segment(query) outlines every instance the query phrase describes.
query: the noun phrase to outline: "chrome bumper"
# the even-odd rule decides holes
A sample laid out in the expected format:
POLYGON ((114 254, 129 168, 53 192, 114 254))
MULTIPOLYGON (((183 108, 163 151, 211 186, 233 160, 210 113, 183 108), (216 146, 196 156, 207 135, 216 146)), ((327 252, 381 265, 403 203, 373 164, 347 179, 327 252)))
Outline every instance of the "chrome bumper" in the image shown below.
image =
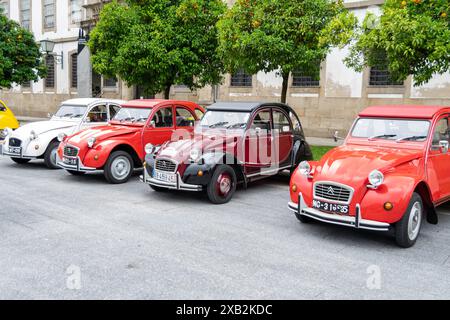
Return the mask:
POLYGON ((363 219, 361 214, 361 210, 359 205, 357 205, 357 211, 355 216, 345 216, 334 214, 327 213, 320 211, 316 209, 307 207, 305 203, 301 194, 299 196, 299 205, 290 201, 288 206, 290 210, 296 213, 322 222, 362 229, 377 231, 388 231, 390 228, 390 224, 376 221, 363 219))
POLYGON ((61 161, 61 160, 58 156, 57 161, 57 165, 61 168, 67 170, 75 171, 80 172, 94 172, 101 171, 96 168, 88 167, 84 166, 79 157, 77 157, 77 165, 73 165, 67 164, 61 161))
POLYGON ((0 153, 2 156, 6 156, 14 158, 27 159, 31 160, 36 159, 38 158, 36 157, 23 155, 23 150, 21 146, 21 153, 19 154, 15 153, 11 153, 7 151, 8 146, 5 145, 3 140, 1 143, 0 141, 0 153))
POLYGON ((194 191, 200 191, 204 188, 200 185, 196 185, 186 184, 182 181, 180 174, 178 172, 176 173, 177 179, 178 180, 174 183, 167 182, 155 179, 149 176, 147 172, 146 168, 144 168, 144 174, 140 176, 140 181, 153 186, 165 188, 173 190, 194 191))

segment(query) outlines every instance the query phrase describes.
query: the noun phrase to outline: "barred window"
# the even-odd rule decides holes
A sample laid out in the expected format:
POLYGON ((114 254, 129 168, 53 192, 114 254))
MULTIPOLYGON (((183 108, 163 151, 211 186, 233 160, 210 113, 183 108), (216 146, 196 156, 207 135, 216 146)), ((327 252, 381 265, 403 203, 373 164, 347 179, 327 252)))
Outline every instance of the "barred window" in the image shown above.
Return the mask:
POLYGON ((113 87, 113 88, 117 87, 117 78, 113 77, 114 78, 104 78, 103 82, 103 86, 106 87, 113 87))
POLYGON ((73 53, 70 57, 71 61, 71 88, 77 88, 77 58, 78 54, 77 53, 73 53))
POLYGON ((21 85, 23 89, 24 88, 31 88, 31 82, 26 82, 21 85))
POLYGON ((244 70, 240 70, 231 75, 231 86, 234 87, 252 87, 252 75, 245 73, 245 71, 244 70))
POLYGON ((386 63, 381 63, 380 65, 374 66, 370 68, 370 72, 369 85, 372 86, 399 86, 403 85, 403 81, 395 81, 392 79, 386 63))
POLYGON ((45 79, 45 87, 48 88, 55 88, 55 60, 53 56, 49 55, 47 55, 45 60, 46 62, 47 72, 47 76, 45 79))
POLYGON ((70 9, 69 7, 70 13, 70 20, 72 24, 74 24, 79 23, 82 19, 82 1, 80 0, 70 0, 70 9))
POLYGON ((20 0, 20 20, 22 27, 28 30, 32 29, 31 28, 31 0, 20 0))
POLYGON ((315 64, 314 65, 314 70, 305 70, 299 69, 293 72, 292 73, 293 79, 292 86, 295 87, 319 87, 320 85, 320 62, 319 62, 315 64))
POLYGON ((9 5, 8 1, 0 1, 0 9, 2 9, 2 14, 3 14, 8 17, 9 17, 9 5))
POLYGON ((55 0, 43 0, 43 11, 44 29, 51 29, 55 28, 55 24, 56 16, 55 17, 56 5, 55 0))

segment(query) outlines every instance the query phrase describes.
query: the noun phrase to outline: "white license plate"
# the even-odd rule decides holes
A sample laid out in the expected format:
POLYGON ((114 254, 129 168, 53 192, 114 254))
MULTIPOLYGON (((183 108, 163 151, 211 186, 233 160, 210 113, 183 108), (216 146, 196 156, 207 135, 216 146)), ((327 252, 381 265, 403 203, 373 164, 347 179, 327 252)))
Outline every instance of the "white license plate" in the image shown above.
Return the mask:
POLYGON ((347 205, 343 205, 330 203, 318 200, 313 200, 313 208, 323 211, 331 213, 334 213, 344 215, 348 215, 349 213, 349 206, 347 205))
POLYGON ((175 183, 176 181, 176 176, 175 174, 158 171, 155 170, 153 176, 153 178, 158 180, 171 183, 175 183))
POLYGON ((9 147, 8 149, 9 153, 20 155, 21 153, 21 147, 9 147))
POLYGON ((63 163, 70 165, 77 165, 77 160, 78 159, 74 158, 63 157, 63 163))

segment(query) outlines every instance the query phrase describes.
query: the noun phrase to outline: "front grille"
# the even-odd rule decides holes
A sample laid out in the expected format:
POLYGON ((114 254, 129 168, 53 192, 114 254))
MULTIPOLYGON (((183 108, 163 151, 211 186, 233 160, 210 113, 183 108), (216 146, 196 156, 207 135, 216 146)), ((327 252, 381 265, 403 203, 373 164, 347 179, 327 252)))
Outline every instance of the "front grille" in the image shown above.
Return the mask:
POLYGON ((19 139, 15 138, 11 138, 9 141, 9 146, 14 147, 21 147, 22 141, 19 139))
POLYGON ((177 164, 169 160, 156 160, 155 169, 161 171, 169 172, 173 172, 173 174, 176 170, 176 169, 177 164))
POLYGON ((315 198, 319 198, 343 203, 349 203, 353 194, 353 190, 346 186, 327 183, 318 183, 315 185, 314 196, 315 198))
POLYGON ((76 157, 78 154, 78 149, 70 146, 65 146, 64 149, 64 155, 70 157, 76 157))

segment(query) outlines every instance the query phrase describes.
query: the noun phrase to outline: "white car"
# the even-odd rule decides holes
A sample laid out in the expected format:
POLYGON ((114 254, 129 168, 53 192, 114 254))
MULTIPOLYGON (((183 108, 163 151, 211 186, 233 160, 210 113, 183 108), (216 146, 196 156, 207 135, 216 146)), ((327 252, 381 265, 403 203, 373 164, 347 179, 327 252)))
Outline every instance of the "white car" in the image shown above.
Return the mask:
POLYGON ((35 159, 44 159, 46 166, 51 169, 60 169, 57 165, 57 149, 61 140, 66 136, 71 135, 81 130, 96 126, 106 125, 120 109, 121 104, 125 101, 108 99, 83 98, 81 99, 74 99, 63 102, 56 114, 52 116, 51 120, 31 123, 23 126, 14 131, 8 128, 3 131, 3 136, 5 136, 5 141, 2 150, 2 155, 11 157, 14 162, 19 164, 23 164, 35 159))

